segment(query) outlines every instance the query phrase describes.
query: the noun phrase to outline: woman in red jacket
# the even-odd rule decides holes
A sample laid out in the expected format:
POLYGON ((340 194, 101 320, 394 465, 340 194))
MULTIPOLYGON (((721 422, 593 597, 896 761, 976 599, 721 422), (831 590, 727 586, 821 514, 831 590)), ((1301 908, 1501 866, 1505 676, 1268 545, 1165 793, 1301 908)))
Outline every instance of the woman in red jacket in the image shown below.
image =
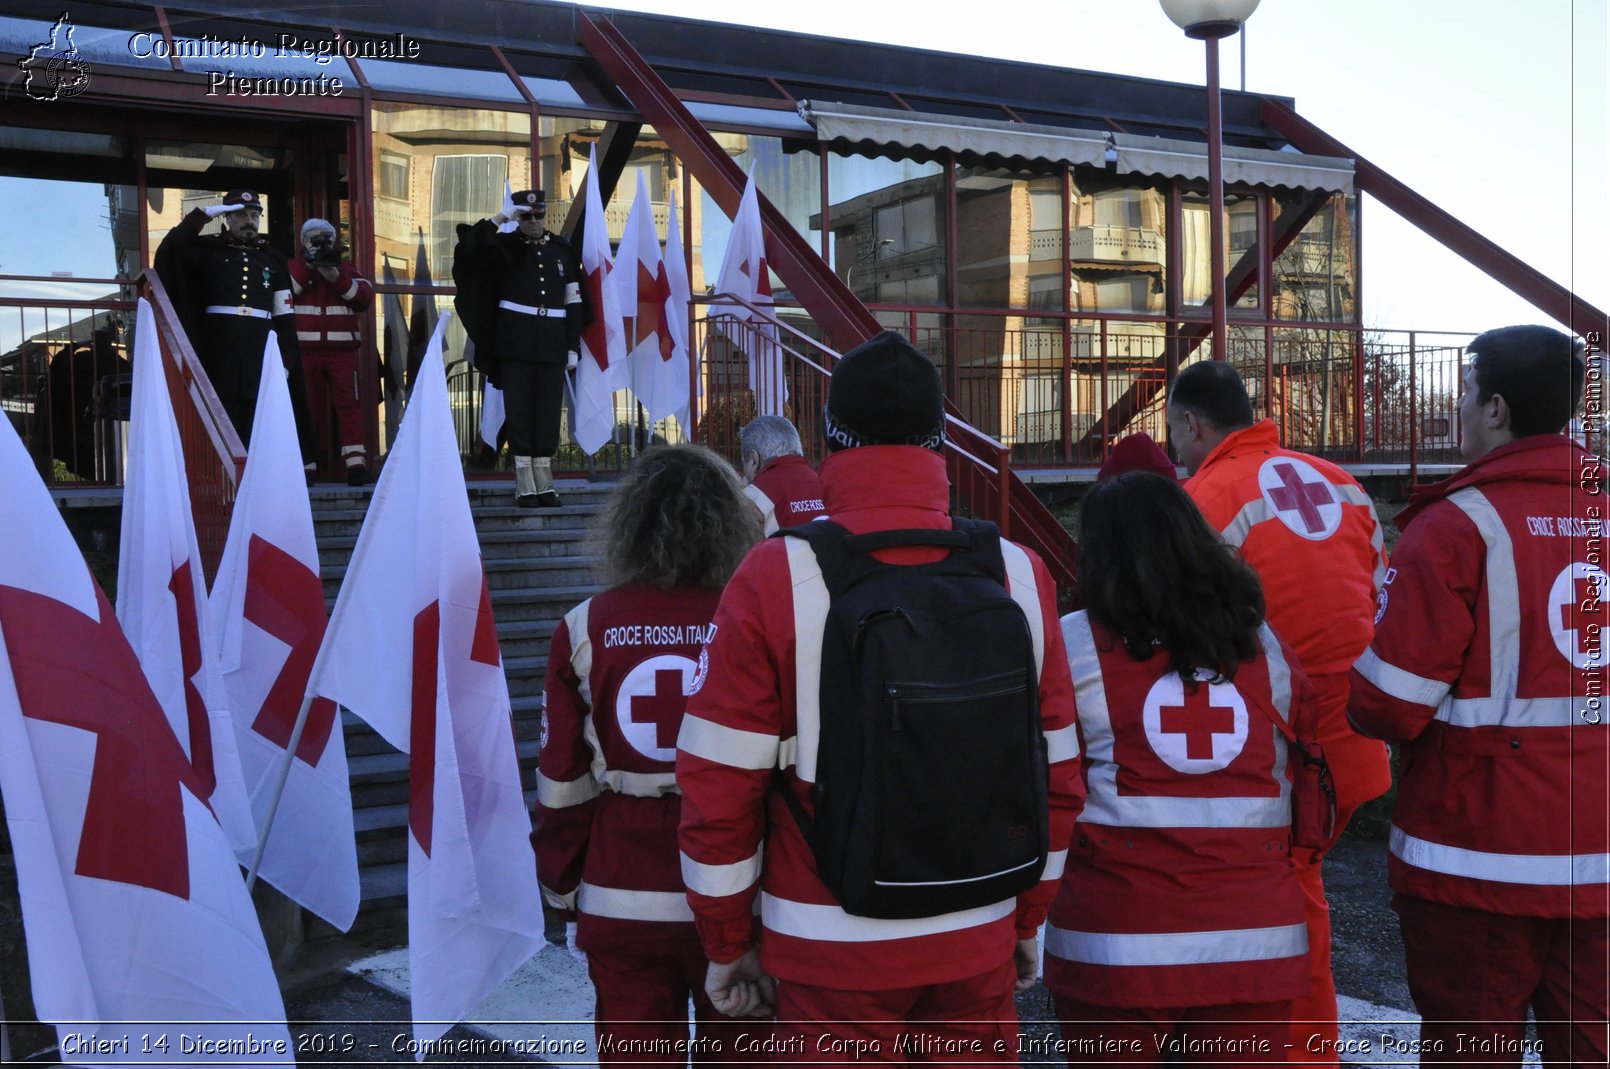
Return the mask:
POLYGON ((1177 482, 1137 470, 1091 488, 1082 506, 1080 586, 1086 608, 1062 619, 1074 683, 1088 792, 1046 932, 1046 980, 1056 1000, 1068 1061, 1267 1063, 1286 1061, 1291 999, 1307 989, 1307 944, 1302 899, 1291 862, 1289 752, 1279 722, 1303 738, 1312 730, 1313 694, 1289 650, 1264 624, 1264 600, 1257 577, 1210 528, 1177 482))
POLYGON ((558 625, 549 647, 534 840, 540 884, 548 906, 575 923, 572 944, 585 953, 596 994, 595 1015, 600 1064, 677 1064, 757 1060, 740 1039, 765 1034, 754 1022, 710 1029, 719 1018, 702 988, 707 966, 682 883, 677 843, 681 798, 675 779, 676 741, 688 694, 702 672, 701 654, 723 586, 760 534, 760 520, 730 465, 703 446, 674 446, 648 451, 617 486, 596 527, 597 552, 611 587, 573 608, 558 625), (688 998, 693 997, 698 1033, 689 1040, 688 998))

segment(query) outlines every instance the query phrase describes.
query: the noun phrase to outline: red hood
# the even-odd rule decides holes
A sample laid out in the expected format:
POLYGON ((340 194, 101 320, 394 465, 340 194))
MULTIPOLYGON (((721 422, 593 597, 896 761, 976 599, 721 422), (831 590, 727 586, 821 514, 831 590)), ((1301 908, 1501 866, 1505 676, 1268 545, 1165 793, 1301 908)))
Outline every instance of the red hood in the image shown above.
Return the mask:
POLYGON ((1604 462, 1564 435, 1532 435, 1514 441, 1495 449, 1467 465, 1446 480, 1414 487, 1409 504, 1395 518, 1394 523, 1401 530, 1428 506, 1466 487, 1508 481, 1600 487, 1601 493, 1606 481, 1604 462))

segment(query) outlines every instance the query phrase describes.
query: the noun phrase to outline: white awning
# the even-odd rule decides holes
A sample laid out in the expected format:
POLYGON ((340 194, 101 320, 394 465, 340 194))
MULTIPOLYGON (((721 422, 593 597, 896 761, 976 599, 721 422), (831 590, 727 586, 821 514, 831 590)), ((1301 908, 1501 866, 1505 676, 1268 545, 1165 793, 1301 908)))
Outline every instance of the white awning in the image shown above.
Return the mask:
MULTIPOLYGON (((1353 192, 1354 164, 1351 159, 1312 155, 1294 152, 1225 146, 1223 153, 1223 179, 1228 184, 1242 184, 1349 193, 1353 192)), ((1135 174, 1203 180, 1208 177, 1208 163, 1204 143, 1116 133, 1110 136, 1117 150, 1117 172, 1123 174, 1135 174)))
POLYGON ((969 118, 805 100, 798 103, 799 114, 815 128, 819 142, 866 143, 1024 160, 1104 165, 1108 144, 1105 134, 1094 132, 1082 133, 1065 128, 998 120, 969 118))

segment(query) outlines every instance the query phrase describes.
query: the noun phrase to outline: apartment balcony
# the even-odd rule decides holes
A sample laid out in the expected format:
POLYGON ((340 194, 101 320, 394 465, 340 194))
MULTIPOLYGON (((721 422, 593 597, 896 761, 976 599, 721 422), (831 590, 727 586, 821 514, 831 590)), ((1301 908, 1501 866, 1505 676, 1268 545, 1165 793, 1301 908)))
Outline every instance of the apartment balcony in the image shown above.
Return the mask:
POLYGON ((1096 224, 1073 229, 1070 237, 1069 258, 1074 261, 1088 261, 1153 264, 1160 265, 1164 262, 1165 248, 1161 234, 1149 228, 1104 224, 1096 224))

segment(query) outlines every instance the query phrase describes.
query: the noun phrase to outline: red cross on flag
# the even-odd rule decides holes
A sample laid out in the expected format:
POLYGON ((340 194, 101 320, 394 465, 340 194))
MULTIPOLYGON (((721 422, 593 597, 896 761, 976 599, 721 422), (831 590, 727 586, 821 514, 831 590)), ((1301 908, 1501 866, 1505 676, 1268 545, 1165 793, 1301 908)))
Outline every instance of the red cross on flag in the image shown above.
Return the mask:
POLYGON ((620 246, 620 270, 616 276, 622 310, 633 315, 627 330, 631 389, 655 422, 679 412, 687 404, 688 380, 684 347, 682 361, 675 360, 675 342, 667 321, 671 288, 655 225, 644 171, 638 170, 638 187, 620 246))
POLYGON ((711 312, 731 316, 731 321, 716 328, 747 354, 749 380, 756 399, 757 415, 783 415, 788 395, 776 325, 770 319, 774 305, 769 278, 763 228, 753 172, 747 181, 733 224, 716 285, 717 294, 729 294, 743 299, 760 310, 759 315, 740 305, 714 305, 711 312))
MULTIPOLYGON (((180 1034, 208 1042, 244 1044, 248 1037, 291 1051, 281 998, 256 915, 230 844, 206 803, 210 792, 180 744, 130 647, 10 422, 0 419, 0 546, 0 757, 0 785, 15 860, 34 1002, 41 1020, 55 1024, 62 1040, 109 1055, 73 1064, 173 1064, 180 1034)), ((294 1055, 264 1058, 261 1046, 254 1055, 211 1055, 209 1064, 295 1065, 294 1055)))
POLYGON ((168 721, 202 784, 211 788, 209 802, 239 859, 249 860, 256 838, 214 646, 203 642, 207 609, 202 563, 191 510, 183 450, 167 384, 151 305, 142 297, 137 307, 133 360, 134 377, 120 536, 117 602, 120 624, 168 721))
POLYGON ((359 902, 356 850, 346 751, 337 712, 332 702, 315 703, 287 772, 287 750, 325 624, 325 604, 311 510, 285 376, 272 338, 264 354, 265 363, 255 409, 253 437, 209 605, 209 641, 220 653, 224 684, 256 830, 260 838, 282 776, 285 783, 257 874, 287 896, 343 931, 351 927, 359 902))
POLYGON ((415 1037, 422 1045, 437 1039, 472 1010, 545 943, 528 814, 520 786, 510 702, 447 395, 438 344, 446 317, 421 366, 420 380, 371 502, 319 656, 317 690, 357 713, 410 759, 408 906, 411 995, 415 1037))
POLYGON ((585 189, 582 247, 580 251, 584 291, 592 319, 582 334, 580 362, 577 370, 574 437, 589 456, 609 441, 614 429, 613 391, 627 387, 627 343, 622 322, 623 314, 614 274, 615 266, 611 255, 608 225, 597 188, 596 149, 591 147, 585 189))

